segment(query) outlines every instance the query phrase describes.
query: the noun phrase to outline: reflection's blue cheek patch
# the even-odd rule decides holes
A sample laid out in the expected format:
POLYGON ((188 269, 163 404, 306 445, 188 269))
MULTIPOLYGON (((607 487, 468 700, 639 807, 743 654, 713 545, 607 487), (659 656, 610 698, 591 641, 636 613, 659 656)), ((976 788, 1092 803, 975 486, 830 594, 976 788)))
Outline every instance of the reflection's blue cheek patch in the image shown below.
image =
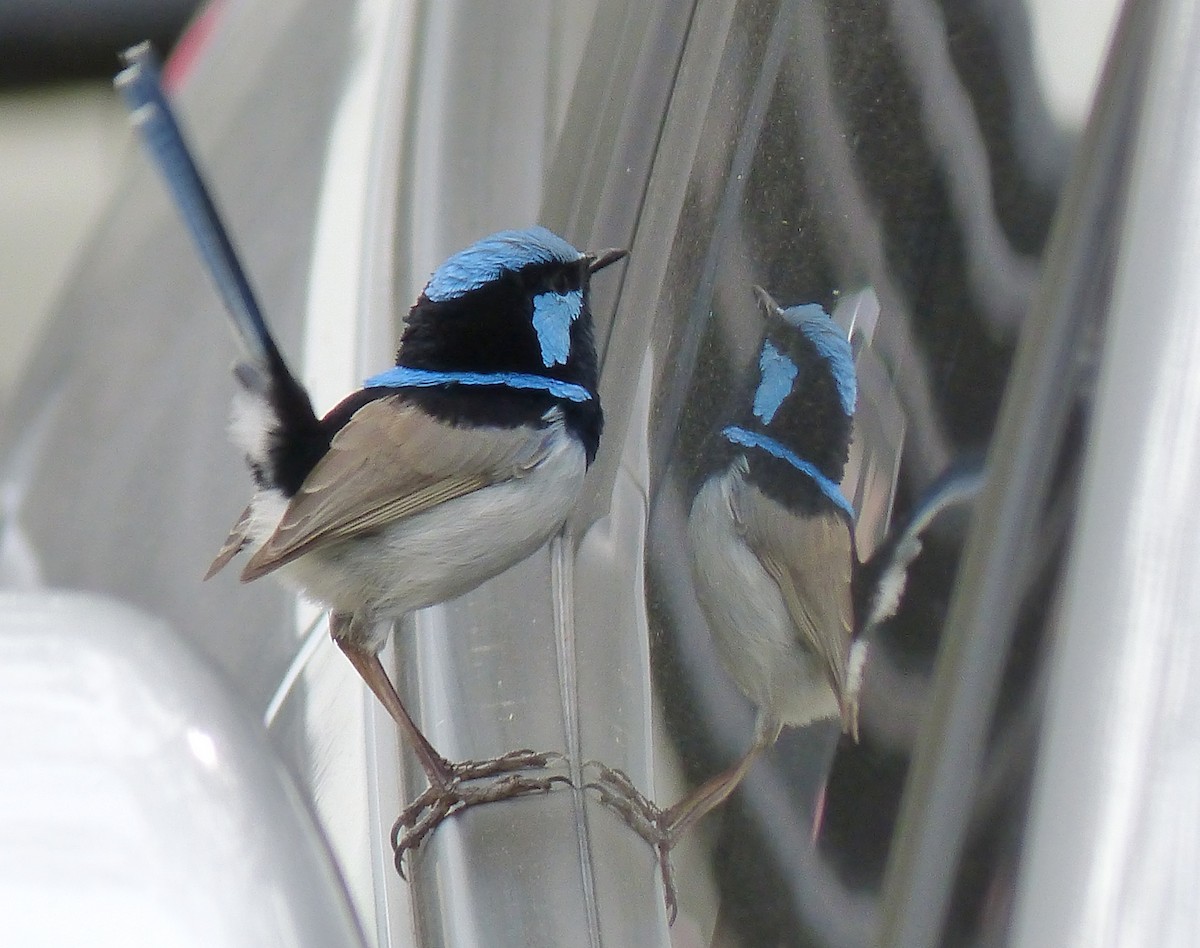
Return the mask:
POLYGON ((545 292, 533 298, 533 324, 539 343, 543 364, 548 367, 566 363, 570 349, 570 324, 581 314, 583 300, 582 290, 575 290, 564 294, 545 292))
POLYGON ((767 341, 764 345, 759 362, 761 380, 754 397, 753 412, 764 424, 770 424, 778 409, 791 391, 798 372, 796 365, 788 358, 778 351, 771 342, 767 341))

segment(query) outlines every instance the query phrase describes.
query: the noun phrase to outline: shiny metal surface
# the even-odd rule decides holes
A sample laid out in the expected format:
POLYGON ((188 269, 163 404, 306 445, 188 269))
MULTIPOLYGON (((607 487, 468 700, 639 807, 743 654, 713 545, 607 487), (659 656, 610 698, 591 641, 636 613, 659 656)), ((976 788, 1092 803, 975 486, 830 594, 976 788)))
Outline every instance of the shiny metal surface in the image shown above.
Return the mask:
POLYGON ((0 874, 0 908, 5 943, 30 948, 67 945, 322 948, 365 945, 328 848, 303 797, 270 750, 263 730, 240 710, 214 672, 180 643, 174 630, 140 612, 96 596, 0 593, 0 874))
MULTIPOLYGON (((302 347, 292 356, 319 412, 325 412, 369 375, 392 363, 393 266, 391 253, 404 143, 403 131, 413 54, 415 4, 401 0, 363 0, 325 13, 344 17, 353 42, 343 50, 333 77, 331 109, 324 138, 316 149, 323 157, 312 204, 312 242, 306 263, 302 347)), ((303 734, 310 794, 365 926, 379 946, 409 946, 416 942, 408 887, 392 868, 386 833, 407 798, 399 778, 398 744, 394 726, 328 638, 326 618, 302 600, 296 604, 294 657, 290 669, 297 677, 286 693, 277 690, 271 705, 277 710, 271 729, 283 735, 291 729, 303 734)))
MULTIPOLYGON (((599 498, 597 520, 584 524, 470 595, 417 615, 397 633, 397 663, 425 732, 442 753, 454 758, 490 756, 520 747, 561 751, 574 784, 584 785, 583 761, 596 758, 627 768, 641 780, 649 774, 650 714, 648 639, 640 589, 647 500, 645 421, 650 395, 648 379, 619 373, 606 361, 601 387, 609 420, 597 467, 617 471, 600 481, 594 470, 584 493, 599 498), (621 444, 622 419, 630 415, 644 419, 621 444), (621 396, 608 398, 614 378, 621 396)), ((572 87, 593 19, 590 5, 461 2, 425 5, 423 48, 413 91, 412 156, 403 176, 396 254, 400 272, 395 310, 401 317, 433 267, 452 250, 491 230, 543 220, 581 246, 627 246, 629 237, 584 218, 572 227, 545 215, 544 206, 579 196, 556 180, 551 166, 564 128, 593 127, 598 113, 629 105, 606 89, 609 81, 638 82, 592 52, 591 66, 607 74, 600 88, 572 87), (498 141, 523 143, 519 149, 494 144, 498 141)), ((559 789, 551 794, 468 811, 439 829, 412 861, 413 894, 421 943, 460 946, 487 944, 520 946, 667 944, 665 915, 652 853, 639 839, 582 793, 559 789)), ((597 282, 594 305, 601 328, 608 319, 618 273, 597 282)), ((410 794, 424 785, 420 771, 408 761, 405 785, 410 794)), ((585 168, 559 166, 558 173, 576 180, 585 168)), ((613 141, 601 137, 595 158, 604 158, 613 141)), ((662 60, 648 70, 670 74, 671 62, 662 60)))
MULTIPOLYGON (((247 474, 225 431, 232 385, 228 372, 237 352, 214 294, 164 193, 131 139, 128 179, 97 233, 4 420, 6 497, 11 500, 3 526, 5 549, 19 549, 21 572, 47 586, 89 589, 120 597, 164 618, 223 669, 236 686, 232 700, 255 719, 270 711, 272 748, 297 774, 339 860, 365 928, 382 944, 411 944, 411 924, 393 902, 407 891, 388 866, 384 834, 399 807, 393 739, 388 731, 384 760, 375 761, 375 734, 362 687, 337 651, 303 636, 314 617, 274 583, 244 587, 228 577, 201 584, 204 563, 245 498, 247 474), (386 923, 393 913, 402 917, 393 936, 386 923)), ((404 73, 410 32, 401 3, 333 4, 311 0, 222 6, 211 40, 175 95, 184 121, 280 344, 326 406, 361 379, 360 353, 370 350, 370 369, 390 362, 389 319, 376 335, 354 329, 360 293, 373 291, 363 271, 378 260, 360 247, 379 214, 388 222, 385 173, 374 149, 396 150, 388 135, 404 114, 391 96, 393 73, 404 73), (361 132, 384 109, 393 121, 361 132), (374 46, 353 39, 357 30, 369 31, 374 46)))
POLYGON ((1021 866, 1012 938, 1020 946, 1194 945, 1200 937, 1200 825, 1196 818, 1200 789, 1200 752, 1195 735, 1200 713, 1200 591, 1200 507, 1198 503, 1200 427, 1200 326, 1195 315, 1200 283, 1200 120, 1200 12, 1193 3, 1164 0, 1128 10, 1144 35, 1135 64, 1138 90, 1125 131, 1134 138, 1128 174, 1128 210, 1119 226, 1107 343, 1096 384, 1096 419, 1082 478, 1076 548, 1064 580, 1042 746, 1031 802, 1030 842, 1021 866))
MULTIPOLYGON (((165 619, 188 636, 229 675, 250 707, 265 707, 297 644, 290 625, 291 597, 270 583, 241 588, 233 578, 201 585, 206 551, 220 544, 225 520, 236 516, 244 502, 245 474, 226 433, 231 385, 228 371, 237 353, 220 305, 161 187, 129 132, 127 176, 67 286, 40 346, 0 422, 0 439, 6 459, 26 453, 16 516, 46 585, 99 591, 120 598, 165 619), (106 555, 119 542, 123 556, 106 555)), ((283 349, 299 353, 314 218, 313 204, 325 157, 317 143, 324 141, 350 38, 348 15, 309 1, 289 0, 272 5, 228 4, 208 52, 177 92, 181 111, 283 349)))

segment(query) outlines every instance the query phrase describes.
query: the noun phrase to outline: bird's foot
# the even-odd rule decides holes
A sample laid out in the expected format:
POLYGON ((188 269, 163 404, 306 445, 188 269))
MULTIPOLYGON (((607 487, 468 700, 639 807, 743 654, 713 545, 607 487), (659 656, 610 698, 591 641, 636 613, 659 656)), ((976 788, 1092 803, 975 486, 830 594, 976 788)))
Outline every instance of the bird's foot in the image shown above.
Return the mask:
POLYGON ((597 768, 598 779, 585 785, 598 792, 601 803, 621 817, 625 823, 648 843, 656 853, 663 885, 669 923, 674 924, 678 910, 678 905, 670 853, 678 838, 678 814, 675 807, 661 808, 638 789, 623 771, 611 768, 592 760, 590 764, 597 768))
POLYGON ((449 816, 469 807, 550 791, 556 783, 571 784, 569 778, 559 775, 530 777, 518 771, 543 769, 565 758, 559 753, 518 750, 493 759, 452 763, 444 760, 444 773, 402 811, 392 827, 391 838, 396 869, 404 877, 403 858, 406 853, 417 849, 428 835, 449 816))

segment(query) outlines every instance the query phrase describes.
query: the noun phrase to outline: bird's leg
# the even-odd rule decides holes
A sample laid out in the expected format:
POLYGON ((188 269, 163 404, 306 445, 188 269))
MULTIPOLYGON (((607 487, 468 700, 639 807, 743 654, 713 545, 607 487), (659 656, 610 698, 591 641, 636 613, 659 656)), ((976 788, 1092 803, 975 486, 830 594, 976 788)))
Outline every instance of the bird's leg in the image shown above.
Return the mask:
POLYGON ((668 809, 671 831, 675 839, 679 838, 708 813, 726 801, 744 778, 752 765, 766 745, 756 741, 742 758, 732 767, 710 779, 668 809))
POLYGON ((375 652, 359 646, 346 634, 353 620, 344 614, 332 613, 330 620, 331 635, 360 676, 396 723, 416 754, 430 786, 402 811, 392 828, 391 837, 397 870, 403 875, 402 861, 404 853, 415 848, 448 816, 468 807, 550 790, 555 783, 571 783, 565 776, 527 777, 516 772, 525 769, 543 769, 562 756, 556 753, 519 750, 489 760, 452 763, 436 751, 409 714, 375 652), (479 786, 463 786, 467 782, 494 777, 489 783, 479 786))
POLYGON ((377 654, 360 648, 335 633, 333 638, 360 676, 396 723, 413 748, 420 764, 432 787, 445 790, 453 778, 452 765, 436 751, 407 711, 382 666, 377 654))
POLYGON ((677 901, 670 858, 670 850, 690 828, 729 797, 740 783, 761 751, 773 741, 760 733, 746 754, 732 767, 711 778, 675 804, 664 809, 642 794, 624 772, 594 762, 598 770, 598 780, 586 785, 599 793, 601 802, 620 815, 625 822, 654 848, 658 858, 669 919, 673 924, 677 913, 677 901))

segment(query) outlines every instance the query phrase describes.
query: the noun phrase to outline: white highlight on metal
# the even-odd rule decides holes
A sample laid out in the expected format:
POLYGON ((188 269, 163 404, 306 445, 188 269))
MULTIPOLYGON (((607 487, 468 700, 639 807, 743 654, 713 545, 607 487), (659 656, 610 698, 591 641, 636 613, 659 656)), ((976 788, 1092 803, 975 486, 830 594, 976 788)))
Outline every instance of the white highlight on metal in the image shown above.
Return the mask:
POLYGON ((1047 103, 1056 120, 1075 129, 1081 128, 1090 110, 1100 72, 1120 7, 1118 0, 1093 0, 1087 4, 1085 16, 1077 0, 1038 0, 1025 3, 1033 43, 1034 65, 1047 103))
MULTIPOLYGON (((318 202, 307 294, 303 379, 320 414, 357 387, 362 377, 389 364, 392 345, 392 260, 402 132, 412 39, 417 34, 412 0, 358 0, 350 46, 353 50, 328 137, 326 162, 318 202)), ((314 803, 366 932, 380 945, 394 944, 403 933, 392 930, 391 911, 411 917, 406 889, 387 882, 390 866, 376 864, 380 853, 372 838, 387 829, 372 824, 371 814, 378 812, 369 775, 378 769, 370 759, 377 747, 367 716, 382 714, 346 661, 330 649, 330 663, 312 661, 325 653, 310 636, 313 608, 298 600, 297 625, 300 636, 310 633, 297 659, 300 673, 311 665, 316 671, 307 678, 306 727, 310 739, 327 760, 319 760, 314 803)))
POLYGON ((879 299, 873 287, 868 286, 859 290, 843 295, 834 308, 832 315, 833 320, 845 333, 848 339, 855 344, 857 336, 861 346, 867 346, 871 344, 881 311, 879 299))
POLYGON ((1195 487, 1200 478, 1200 376, 1200 326, 1194 316, 1199 293, 1200 217, 1200 126, 1191 107, 1200 95, 1200 10, 1183 0, 1159 3, 1141 91, 1138 133, 1094 403, 1068 566, 1059 594, 1052 670, 1011 931, 1013 944, 1069 946, 1194 946, 1200 929, 1200 817, 1200 746, 1194 725, 1200 713, 1200 650, 1195 632, 1200 623, 1200 546, 1200 512, 1195 487))
POLYGON ((307 298, 303 378, 320 414, 357 386, 370 362, 376 365, 391 352, 391 263, 405 82, 397 63, 406 57, 407 49, 396 49, 400 38, 411 33, 413 11, 408 4, 394 4, 381 0, 361 0, 357 10, 354 43, 360 57, 352 63, 329 136, 328 156, 319 198, 307 298))
POLYGON ((314 654, 327 635, 326 612, 318 610, 309 604, 302 602, 297 610, 298 617, 305 617, 304 613, 317 612, 316 616, 310 620, 301 635, 301 646, 289 666, 263 714, 263 724, 268 729, 272 726, 280 710, 314 654))
POLYGON ((185 739, 194 758, 204 767, 211 770, 215 770, 218 764, 218 756, 215 742, 211 735, 195 727, 189 727, 185 733, 185 739))

